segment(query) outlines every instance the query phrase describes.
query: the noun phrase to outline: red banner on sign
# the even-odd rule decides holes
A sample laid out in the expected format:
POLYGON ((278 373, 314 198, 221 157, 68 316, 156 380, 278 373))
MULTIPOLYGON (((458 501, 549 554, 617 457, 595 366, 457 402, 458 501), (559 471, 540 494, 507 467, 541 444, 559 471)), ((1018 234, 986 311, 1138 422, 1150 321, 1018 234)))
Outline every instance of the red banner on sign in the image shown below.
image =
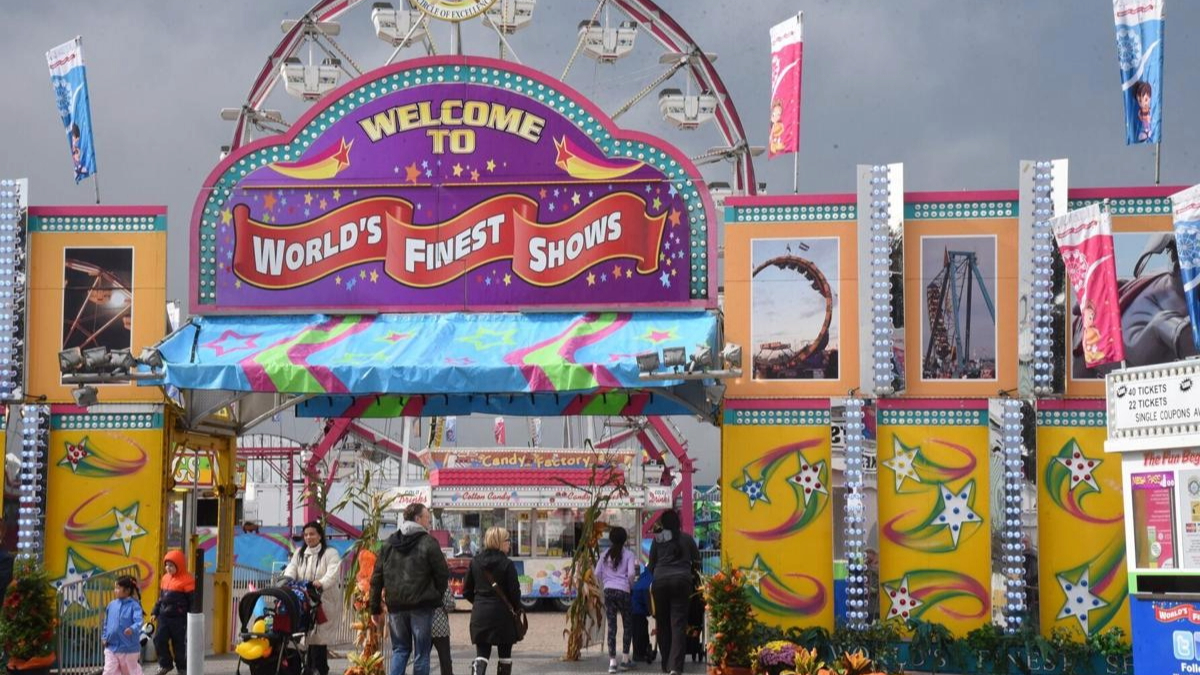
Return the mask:
POLYGON ((1184 604, 1169 608, 1158 606, 1154 607, 1155 616, 1156 620, 1162 623, 1169 623, 1182 620, 1185 620, 1191 623, 1200 625, 1200 610, 1190 604, 1184 604))
POLYGON ((440 224, 413 225, 413 207, 408 201, 391 197, 370 198, 346 206, 307 222, 289 226, 270 225, 250 219, 247 205, 237 204, 232 212, 236 242, 232 269, 241 280, 258 287, 275 289, 302 286, 349 266, 383 260, 386 275, 410 287, 435 287, 449 282, 482 265, 510 258, 515 275, 537 286, 554 286, 569 281, 597 263, 616 258, 637 259, 637 273, 645 275, 657 271, 666 213, 651 217, 645 212, 646 202, 633 193, 616 193, 597 200, 569 218, 553 223, 538 223, 536 201, 523 195, 513 194, 491 198, 440 224))

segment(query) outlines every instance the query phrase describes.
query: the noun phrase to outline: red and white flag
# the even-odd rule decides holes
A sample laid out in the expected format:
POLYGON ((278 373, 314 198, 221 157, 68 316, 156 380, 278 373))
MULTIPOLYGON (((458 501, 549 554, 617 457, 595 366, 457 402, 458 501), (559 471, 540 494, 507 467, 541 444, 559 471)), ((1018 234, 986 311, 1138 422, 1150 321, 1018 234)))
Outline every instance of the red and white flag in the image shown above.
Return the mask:
POLYGON ((1082 347, 1085 364, 1090 368, 1103 364, 1123 361, 1125 357, 1118 294, 1114 249, 1110 215, 1098 204, 1094 204, 1053 219, 1051 223, 1067 275, 1074 290, 1082 321, 1082 347))
POLYGON ((802 12, 771 28, 770 32, 771 46, 771 91, 768 157, 798 152, 799 140, 802 70, 802 12))
POLYGON ((500 445, 506 445, 506 435, 505 422, 503 417, 499 416, 495 418, 493 429, 495 442, 500 445))

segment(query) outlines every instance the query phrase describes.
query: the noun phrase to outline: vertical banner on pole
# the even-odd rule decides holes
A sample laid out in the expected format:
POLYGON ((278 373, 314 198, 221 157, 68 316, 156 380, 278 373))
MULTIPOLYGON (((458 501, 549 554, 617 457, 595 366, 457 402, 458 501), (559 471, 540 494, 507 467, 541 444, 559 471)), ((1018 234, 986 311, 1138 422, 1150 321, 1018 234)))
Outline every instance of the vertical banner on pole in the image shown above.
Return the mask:
POLYGON ((97 173, 87 81, 80 36, 50 50, 46 54, 58 110, 70 145, 76 183, 97 173))
POLYGON ((771 82, 770 127, 768 143, 769 157, 798 152, 801 106, 802 58, 803 47, 802 36, 802 12, 774 26, 770 29, 771 49, 771 82))
POLYGON ((1041 631, 1047 637, 1056 627, 1066 627, 1078 633, 1078 641, 1117 626, 1130 634, 1120 458, 1104 454, 1103 447, 1106 436, 1105 400, 1097 399, 1038 402, 1037 446, 1040 607, 1041 631))
MULTIPOLYGON (((1181 279, 1192 326, 1200 326, 1200 259, 1200 184, 1171 195, 1174 227, 1181 279)), ((1192 330, 1193 343, 1200 351, 1200 331, 1192 330)))
POLYGON ((919 619, 943 625, 959 637, 990 621, 990 596, 991 546, 988 451, 988 401, 983 399, 944 400, 880 399, 878 403, 880 618, 919 619))
POLYGON ((1127 144, 1158 143, 1161 139, 1162 76, 1163 68, 1163 0, 1113 0, 1115 27, 1125 112, 1127 144))
POLYGON ((833 628, 833 484, 829 401, 825 399, 795 400, 727 400, 722 438, 722 533, 723 563, 743 571, 749 583, 750 599, 759 620, 772 625, 833 628))
POLYGON ((1125 357, 1112 231, 1109 214, 1097 203, 1054 218, 1051 222, 1060 255, 1067 275, 1074 290, 1082 318, 1082 346, 1085 363, 1089 368, 1104 364, 1122 362, 1125 357))

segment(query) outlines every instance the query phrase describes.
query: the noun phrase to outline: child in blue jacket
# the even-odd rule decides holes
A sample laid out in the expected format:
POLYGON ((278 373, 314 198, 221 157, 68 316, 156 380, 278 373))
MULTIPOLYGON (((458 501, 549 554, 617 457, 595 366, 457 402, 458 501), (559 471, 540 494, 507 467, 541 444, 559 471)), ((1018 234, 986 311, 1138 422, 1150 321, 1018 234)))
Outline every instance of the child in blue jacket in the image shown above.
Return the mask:
POLYGON ((647 569, 643 569, 641 574, 633 585, 631 602, 632 612, 632 635, 633 661, 653 662, 656 657, 656 651, 651 648, 648 619, 652 613, 651 608, 650 590, 653 580, 653 574, 647 569))
POLYGON ((135 579, 130 576, 121 576, 115 581, 114 590, 116 598, 108 605, 102 635, 102 641, 104 649, 104 660, 103 675, 143 675, 139 661, 140 653, 140 631, 143 620, 143 610, 140 603, 140 593, 135 579))

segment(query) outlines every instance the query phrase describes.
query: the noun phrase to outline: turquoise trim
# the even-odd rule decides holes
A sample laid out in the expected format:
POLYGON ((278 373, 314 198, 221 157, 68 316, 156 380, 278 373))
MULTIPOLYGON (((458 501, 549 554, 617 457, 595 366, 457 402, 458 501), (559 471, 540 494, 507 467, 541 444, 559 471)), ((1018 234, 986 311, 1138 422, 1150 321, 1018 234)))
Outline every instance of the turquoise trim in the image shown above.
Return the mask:
POLYGON ((727 224, 739 223, 804 222, 824 222, 857 221, 857 208, 855 204, 827 204, 825 205, 763 206, 731 206, 725 208, 725 219, 727 224))
POLYGON ((928 410, 898 409, 896 410, 881 410, 878 414, 878 423, 886 425, 934 426, 986 426, 988 422, 988 410, 928 410))
POLYGON ((905 203, 905 220, 913 219, 926 220, 935 219, 1000 218, 1012 218, 1018 215, 1018 201, 998 200, 994 201, 905 203))
POLYGON ((161 429, 163 425, 163 415, 159 413, 98 413, 94 414, 65 414, 53 415, 51 419, 51 430, 76 430, 107 429, 118 430, 161 429))
POLYGON ((743 409, 733 410, 727 409, 724 412, 724 424, 739 426, 772 426, 776 425, 793 426, 815 426, 832 424, 829 409, 777 410, 743 409))
MULTIPOLYGON (((1170 197, 1161 198, 1114 198, 1108 200, 1111 215, 1169 215, 1173 212, 1170 197)), ((1068 200, 1068 210, 1073 210, 1100 203, 1106 200, 1097 198, 1098 199, 1084 199, 1068 200)))
POLYGON ((95 232, 126 233, 166 232, 167 228, 166 216, 28 216, 28 228, 29 232, 62 233, 95 232))
POLYGON ((1103 427, 1107 426, 1106 413, 1100 410, 1038 410, 1037 415, 1037 425, 1075 427, 1103 427))

